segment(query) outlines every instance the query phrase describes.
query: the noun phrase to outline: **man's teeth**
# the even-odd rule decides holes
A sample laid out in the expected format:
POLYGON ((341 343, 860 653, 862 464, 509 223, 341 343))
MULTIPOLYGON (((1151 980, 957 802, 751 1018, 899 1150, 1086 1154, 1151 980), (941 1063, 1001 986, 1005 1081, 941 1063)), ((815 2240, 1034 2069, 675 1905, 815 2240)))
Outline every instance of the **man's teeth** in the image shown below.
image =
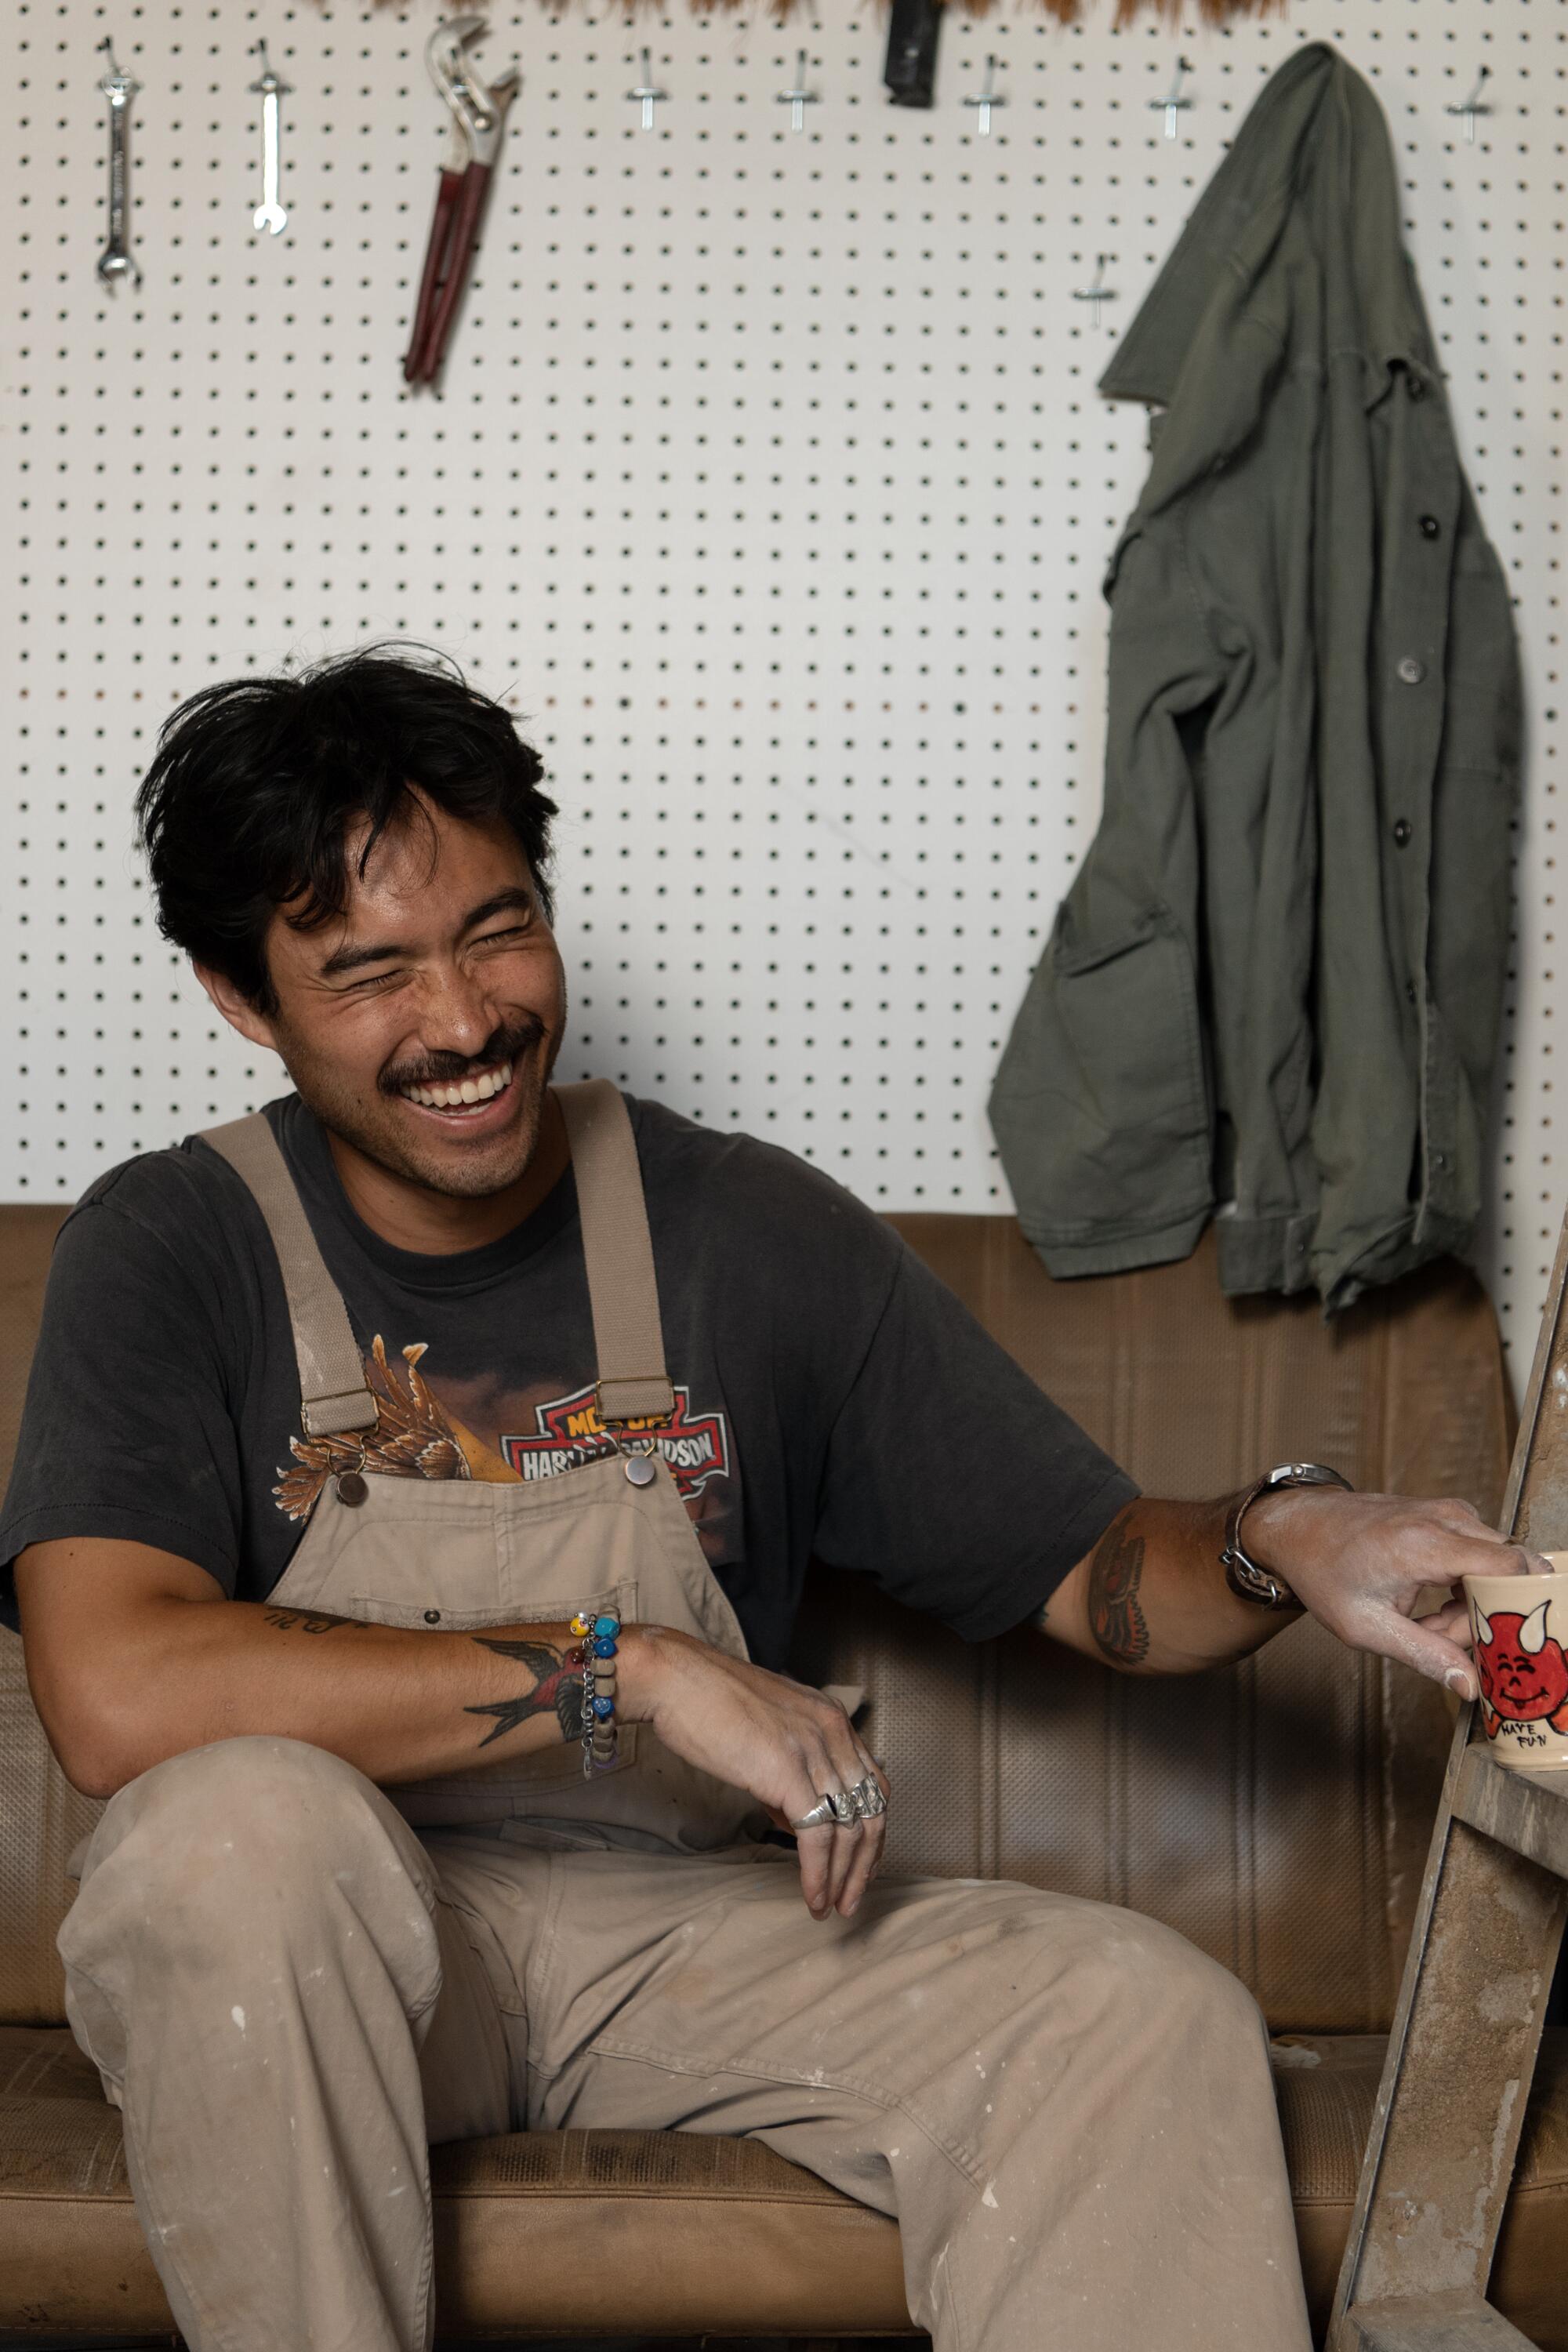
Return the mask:
POLYGON ((453 1084, 427 1086, 406 1086, 399 1089, 405 1097, 423 1107, 438 1109, 462 1108, 488 1100, 503 1090, 511 1082, 512 1064, 504 1063, 498 1067, 453 1084))

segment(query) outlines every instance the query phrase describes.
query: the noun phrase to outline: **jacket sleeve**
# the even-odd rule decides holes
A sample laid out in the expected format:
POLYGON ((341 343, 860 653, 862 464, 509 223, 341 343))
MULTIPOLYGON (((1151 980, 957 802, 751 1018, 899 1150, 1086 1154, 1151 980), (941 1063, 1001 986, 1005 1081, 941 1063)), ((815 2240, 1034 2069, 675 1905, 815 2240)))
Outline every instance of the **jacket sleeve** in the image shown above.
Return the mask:
POLYGON ((1213 1207, 1213 1107, 1200 1000, 1198 827, 1192 752, 1205 710, 1222 688, 1225 662, 1208 633, 1184 568, 1184 501, 1155 516, 1135 515, 1117 550, 1106 586, 1111 606, 1107 768, 1101 827, 1064 902, 1016 1018, 991 1094, 990 1118, 1023 1230, 1054 1276, 1107 1272, 1181 1258, 1191 1252, 1213 1207))

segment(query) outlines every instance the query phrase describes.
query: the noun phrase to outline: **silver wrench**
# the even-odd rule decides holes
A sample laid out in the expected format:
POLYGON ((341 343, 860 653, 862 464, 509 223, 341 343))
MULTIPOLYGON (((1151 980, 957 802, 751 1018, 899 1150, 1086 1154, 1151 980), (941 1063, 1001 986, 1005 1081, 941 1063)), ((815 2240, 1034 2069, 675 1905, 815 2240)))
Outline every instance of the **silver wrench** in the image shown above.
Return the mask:
POLYGON ((109 203, 109 240, 96 265, 97 276, 110 288, 127 276, 138 289, 142 277, 128 247, 129 188, 128 180, 128 134, 130 100, 142 86, 115 65, 110 40, 106 37, 98 47, 108 55, 108 66, 99 87, 110 103, 109 203))
POLYGON ((291 89, 274 73, 268 59, 265 39, 257 43, 262 64, 261 77, 249 89, 262 96, 263 200, 253 215, 253 228, 276 235, 285 227, 288 214, 279 203, 280 97, 291 89))

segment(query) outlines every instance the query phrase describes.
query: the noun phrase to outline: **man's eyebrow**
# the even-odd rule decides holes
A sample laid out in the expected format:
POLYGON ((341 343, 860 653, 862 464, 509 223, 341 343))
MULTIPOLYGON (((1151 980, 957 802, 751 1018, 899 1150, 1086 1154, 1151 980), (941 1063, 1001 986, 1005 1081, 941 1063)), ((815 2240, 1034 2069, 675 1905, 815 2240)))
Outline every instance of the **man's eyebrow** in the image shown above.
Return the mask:
MULTIPOLYGON (((320 968, 319 978, 333 978, 369 965, 395 960, 406 950, 400 942, 358 946, 345 946, 333 952, 320 968)), ((499 914, 508 911, 531 909, 535 904, 534 893, 527 886, 514 886, 497 893, 467 914, 460 928, 464 935, 499 914)))
POLYGON ((389 961, 396 957, 403 950, 395 944, 341 948, 326 960, 320 969, 318 977, 326 978, 339 976, 366 965, 389 961))
POLYGON ((500 913, 517 910, 531 910, 535 905, 535 895, 531 888, 524 885, 510 887, 498 893, 469 912, 463 921, 462 931, 467 933, 500 913))

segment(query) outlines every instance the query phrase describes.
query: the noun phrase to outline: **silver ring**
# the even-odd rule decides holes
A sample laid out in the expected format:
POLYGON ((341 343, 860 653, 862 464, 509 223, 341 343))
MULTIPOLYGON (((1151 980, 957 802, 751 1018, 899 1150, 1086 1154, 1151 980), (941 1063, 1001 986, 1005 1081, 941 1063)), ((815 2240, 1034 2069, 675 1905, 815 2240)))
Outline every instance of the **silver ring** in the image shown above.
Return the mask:
POLYGON ((805 1814, 791 1824, 796 1831, 822 1826, 858 1826, 859 1817, 853 1793, 842 1790, 820 1793, 816 1803, 805 1814))
POLYGON ((884 1814, 888 1810, 886 1797, 876 1777, 868 1773, 849 1794, 861 1818, 874 1818, 884 1814))

